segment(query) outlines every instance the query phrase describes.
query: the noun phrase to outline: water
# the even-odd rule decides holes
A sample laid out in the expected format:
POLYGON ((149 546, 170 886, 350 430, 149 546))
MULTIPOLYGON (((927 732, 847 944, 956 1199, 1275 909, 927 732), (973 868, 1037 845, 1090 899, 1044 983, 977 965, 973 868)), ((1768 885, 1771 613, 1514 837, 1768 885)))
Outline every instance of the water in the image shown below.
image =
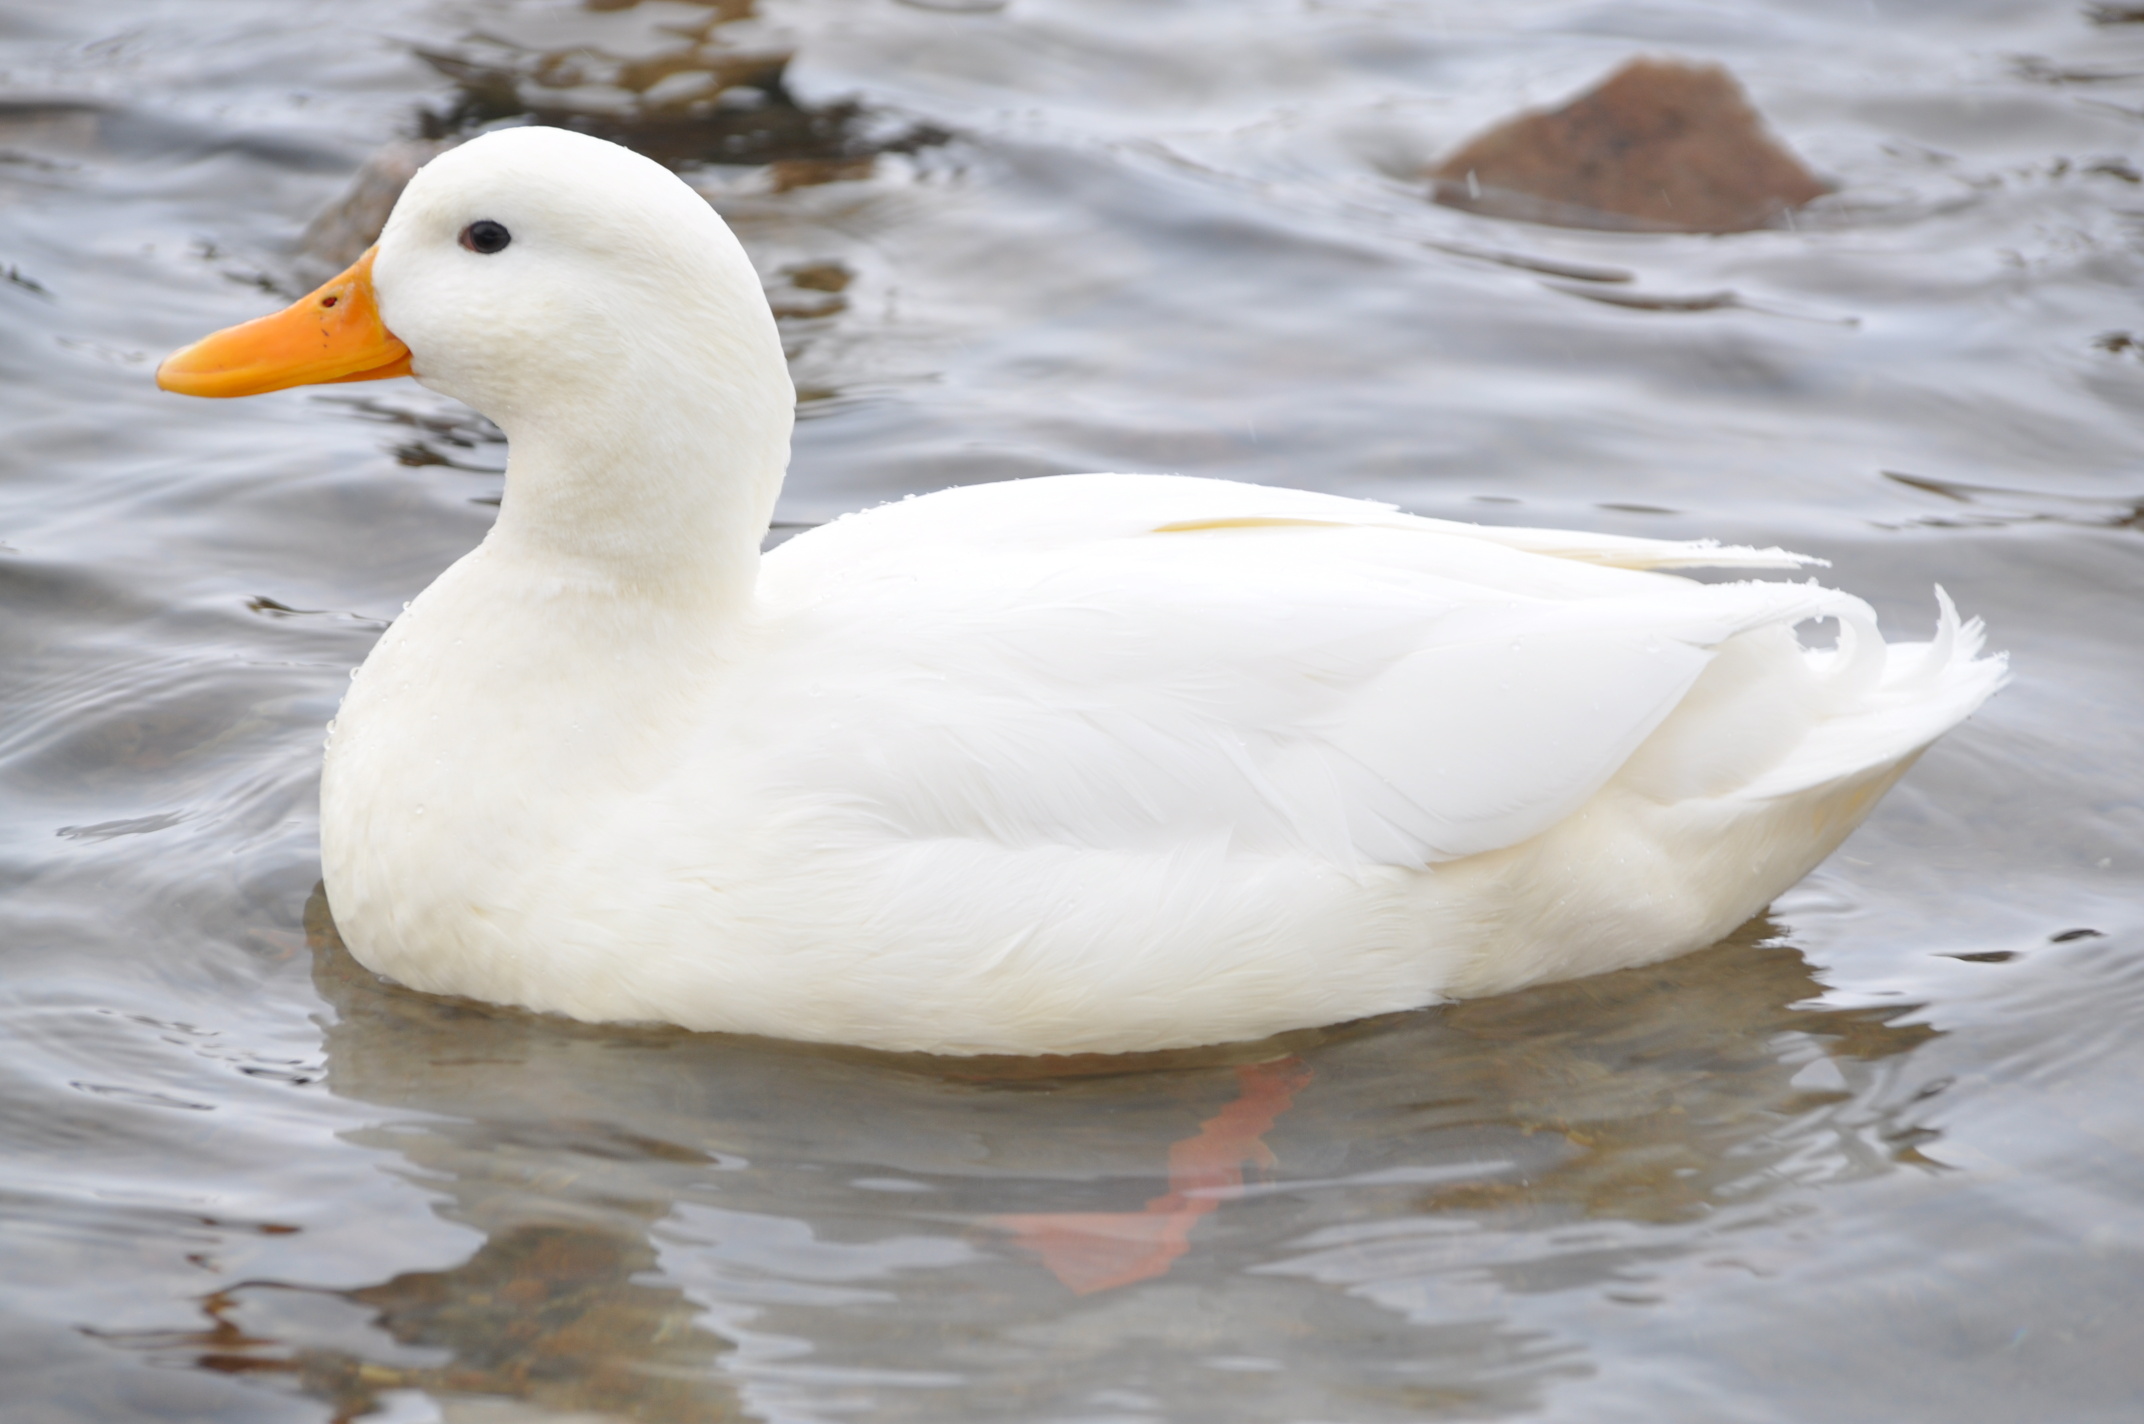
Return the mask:
POLYGON ((1114 1420, 2115 1420, 2144 1397, 2144 1124, 2133 1023, 2144 1008, 2140 745, 2144 480, 2144 23, 2051 0, 1479 4, 808 0, 748 5, 111 0, 0 9, 0 782, 3 1413, 12 1420, 1114 1420), (692 168, 767 275, 805 398, 784 526, 943 484, 1076 469, 1171 469, 1372 495, 1433 515, 1783 544, 1823 556, 1900 631, 1926 628, 1938 580, 2014 654, 2017 684, 1930 754, 1838 856, 1732 942, 1669 965, 1242 1048, 1119 1063, 956 1063, 568 1023, 400 992, 350 963, 313 891, 318 743, 349 669, 403 602, 484 531, 504 454, 488 426, 406 382, 208 404, 155 393, 148 372, 165 349, 275 305, 314 270, 299 237, 380 145, 534 97, 711 162, 692 168), (1415 175, 1488 121, 1572 93, 1635 51, 1721 59, 1837 193, 1791 230, 1715 239, 1533 228, 1427 205, 1415 175), (656 125, 757 74, 761 109, 656 125), (637 110, 607 80, 661 87, 637 110))

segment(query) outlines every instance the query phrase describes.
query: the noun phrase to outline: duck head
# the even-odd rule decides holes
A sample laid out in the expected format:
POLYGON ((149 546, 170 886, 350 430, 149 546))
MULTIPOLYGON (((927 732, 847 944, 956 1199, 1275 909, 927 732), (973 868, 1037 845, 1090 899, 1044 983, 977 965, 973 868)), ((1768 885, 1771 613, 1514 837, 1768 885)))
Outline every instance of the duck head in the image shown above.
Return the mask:
POLYGON ((513 447, 502 525, 548 527, 553 537, 600 541, 629 505, 638 530, 611 531, 644 554, 655 551, 647 525, 666 520, 687 534, 703 523, 693 490, 727 489, 731 512, 763 529, 785 465, 795 396, 773 319, 752 265, 735 237, 702 197, 658 164, 619 146, 568 131, 533 126, 489 133, 434 158, 407 184, 376 245, 350 268, 285 310, 214 334, 167 357, 156 374, 163 389, 215 398, 408 374, 430 388, 463 401, 500 424, 513 447))

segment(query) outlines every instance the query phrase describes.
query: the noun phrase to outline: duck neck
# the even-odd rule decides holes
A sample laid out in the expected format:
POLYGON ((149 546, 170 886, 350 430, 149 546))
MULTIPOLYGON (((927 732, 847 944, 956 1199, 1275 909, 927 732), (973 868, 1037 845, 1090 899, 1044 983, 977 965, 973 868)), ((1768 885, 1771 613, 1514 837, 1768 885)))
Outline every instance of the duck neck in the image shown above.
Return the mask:
POLYGON ((562 592, 572 589, 663 605, 704 618, 740 610, 751 600, 763 541, 786 468, 793 415, 793 392, 777 355, 773 378, 749 382, 657 380, 644 371, 599 383, 582 383, 554 400, 521 402, 498 417, 511 449, 501 510, 487 545, 527 571, 539 571, 562 592))

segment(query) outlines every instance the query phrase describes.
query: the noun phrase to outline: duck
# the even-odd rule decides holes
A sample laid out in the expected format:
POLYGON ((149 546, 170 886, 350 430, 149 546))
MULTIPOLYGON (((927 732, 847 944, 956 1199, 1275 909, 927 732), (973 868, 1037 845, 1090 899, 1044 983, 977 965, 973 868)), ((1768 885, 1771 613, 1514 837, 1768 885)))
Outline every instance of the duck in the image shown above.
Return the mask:
POLYGON ((409 181, 373 249, 289 309, 207 336, 161 363, 162 388, 208 398, 405 375, 490 417, 510 441, 503 501, 489 534, 412 600, 362 662, 330 728, 320 787, 322 881, 343 940, 362 965, 409 988, 571 1017, 946 1055, 1112 1054, 1251 1040, 1668 959, 1726 937, 1825 859, 1930 744, 1977 709, 2008 675, 1939 587, 1933 637, 1886 644, 1867 602, 1810 581, 1746 576, 1820 562, 1780 550, 1448 521, 1332 494, 1160 474, 1066 474, 953 488, 849 514, 762 552, 788 462, 795 398, 777 328, 749 256, 712 207, 671 171, 616 144, 531 125, 494 131, 436 156, 409 181))

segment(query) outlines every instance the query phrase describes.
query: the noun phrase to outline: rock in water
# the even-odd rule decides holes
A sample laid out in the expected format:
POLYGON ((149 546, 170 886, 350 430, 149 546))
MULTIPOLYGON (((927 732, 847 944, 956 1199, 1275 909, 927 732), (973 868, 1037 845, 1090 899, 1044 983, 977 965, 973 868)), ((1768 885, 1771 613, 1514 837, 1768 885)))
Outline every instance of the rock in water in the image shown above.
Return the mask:
POLYGON ((1471 139, 1432 172, 1437 202, 1494 216, 1576 227, 1719 233, 1777 226, 1790 211, 1831 190, 1767 130, 1731 73, 1718 65, 1638 57, 1559 110, 1521 114, 1471 139))
POLYGON ((388 144, 363 163, 346 194, 315 217, 299 240, 299 254, 305 277, 322 279, 348 266, 378 239, 387 217, 408 181, 423 164, 460 140, 454 139, 406 139, 388 144))

